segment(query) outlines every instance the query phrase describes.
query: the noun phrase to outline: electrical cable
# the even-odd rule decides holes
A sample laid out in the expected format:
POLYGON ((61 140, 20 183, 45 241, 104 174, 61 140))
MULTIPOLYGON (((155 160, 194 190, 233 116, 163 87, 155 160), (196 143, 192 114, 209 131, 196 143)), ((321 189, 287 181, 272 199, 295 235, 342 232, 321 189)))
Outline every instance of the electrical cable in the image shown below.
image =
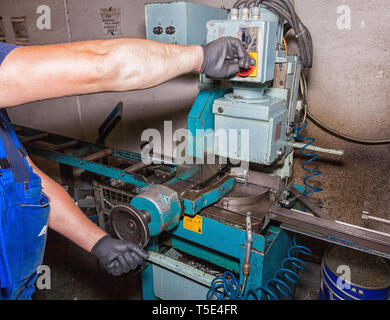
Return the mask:
POLYGON ((390 139, 376 140, 362 139, 347 135, 343 133, 339 132, 325 124, 321 121, 308 110, 308 91, 306 78, 304 73, 302 70, 300 81, 300 89, 303 100, 304 107, 305 113, 310 120, 319 127, 325 131, 341 139, 351 142, 359 144, 370 145, 379 145, 390 144, 390 139))
POLYGON ((250 0, 239 0, 235 2, 233 6, 233 8, 238 8, 236 9, 241 8, 239 7, 243 4, 245 4, 250 0))
POLYGON ((297 39, 300 52, 300 57, 304 68, 311 68, 313 60, 313 47, 311 35, 309 31, 296 13, 293 5, 290 0, 257 0, 254 4, 254 6, 258 6, 263 5, 273 12, 282 17, 286 20, 289 25, 291 25, 294 30, 297 39))
POLYGON ((247 2, 245 6, 247 8, 248 8, 255 4, 257 0, 252 0, 248 2, 247 2))
POLYGON ((295 33, 298 43, 300 54, 300 58, 302 62, 303 67, 308 68, 312 68, 313 54, 313 47, 311 35, 309 31, 296 13, 293 5, 290 0, 239 0, 234 3, 233 8, 238 9, 243 5, 246 8, 253 6, 257 7, 263 5, 276 14, 286 20, 287 24, 291 26, 295 33))
POLYGON ((283 37, 283 41, 286 53, 286 56, 289 56, 289 50, 287 42, 285 37, 283 37))

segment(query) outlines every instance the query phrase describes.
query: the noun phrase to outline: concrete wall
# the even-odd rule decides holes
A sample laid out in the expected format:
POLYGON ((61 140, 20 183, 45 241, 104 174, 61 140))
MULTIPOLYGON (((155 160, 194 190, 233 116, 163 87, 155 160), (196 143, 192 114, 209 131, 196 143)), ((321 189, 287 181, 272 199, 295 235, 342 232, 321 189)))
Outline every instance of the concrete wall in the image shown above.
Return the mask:
MULTIPOLYGON (((389 50, 390 46, 390 24, 387 18, 390 12, 389 0, 315 0, 295 0, 297 11, 312 33, 314 45, 314 66, 309 75, 309 93, 310 111, 336 130, 358 137, 376 139, 390 137, 390 78, 389 50), (336 12, 342 4, 351 8, 351 29, 339 30, 337 20, 341 14, 336 12)), ((125 106, 124 115, 120 125, 106 142, 115 146, 137 151, 142 131, 147 128, 161 129, 163 120, 174 120, 174 128, 185 127, 187 114, 198 92, 196 75, 188 75, 171 81, 155 88, 135 92, 94 94, 77 97, 70 97, 32 103, 25 108, 19 107, 11 108, 9 113, 15 123, 92 141, 97 137, 96 131, 99 125, 117 102, 123 101, 125 106)), ((311 124, 304 135, 317 138, 316 145, 346 150, 342 158, 324 156, 311 167, 323 170, 323 175, 314 179, 313 183, 324 188, 323 192, 312 197, 321 201, 325 209, 335 218, 383 230, 390 230, 377 224, 365 224, 359 219, 365 202, 372 208, 372 213, 378 216, 390 218, 390 165, 389 146, 362 146, 336 139, 311 124)), ((37 7, 42 1, 0 0, 0 14, 4 21, 9 42, 13 41, 9 17, 26 15, 31 44, 41 44, 94 39, 105 39, 114 37, 101 33, 99 9, 109 7, 120 8, 122 15, 122 37, 145 37, 143 1, 109 0, 52 0, 45 2, 52 8, 52 29, 41 31, 35 25, 37 7)), ((234 1, 193 1, 216 6, 231 7, 234 1)), ((301 160, 298 156, 295 168, 296 181, 301 183, 304 173, 300 167, 301 160)), ((294 53, 293 37, 289 37, 291 49, 294 53)))

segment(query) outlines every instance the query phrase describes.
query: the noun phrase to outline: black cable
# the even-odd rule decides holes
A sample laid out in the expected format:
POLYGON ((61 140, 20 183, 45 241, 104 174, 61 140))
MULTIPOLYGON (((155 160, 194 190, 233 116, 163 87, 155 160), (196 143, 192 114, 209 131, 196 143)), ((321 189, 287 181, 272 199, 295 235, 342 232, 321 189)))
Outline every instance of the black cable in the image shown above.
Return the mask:
POLYGON ((343 140, 354 143, 365 145, 381 145, 390 144, 390 139, 371 140, 359 138, 347 135, 343 133, 339 132, 325 124, 313 115, 308 109, 308 90, 306 78, 304 73, 302 70, 300 78, 300 90, 303 101, 305 113, 305 118, 307 114, 307 116, 313 123, 323 130, 332 135, 343 140))
POLYGON ((308 111, 307 110, 307 115, 310 120, 319 127, 330 134, 343 140, 359 144, 368 145, 381 145, 390 144, 390 139, 382 140, 371 140, 358 138, 346 135, 347 134, 341 133, 329 127, 323 123, 312 114, 308 111))
POLYGON ((284 26, 284 35, 286 35, 292 28, 292 27, 289 23, 285 23, 284 26))
POLYGON ((248 2, 245 6, 247 8, 248 8, 255 4, 257 0, 252 0, 248 2))
POLYGON ((300 56, 302 64, 304 68, 312 68, 313 52, 313 47, 311 35, 309 31, 296 13, 293 5, 290 0, 258 0, 254 2, 254 6, 258 6, 263 5, 276 14, 284 18, 287 22, 294 30, 298 43, 300 52, 300 56))
POLYGON ((238 8, 243 4, 248 2, 250 0, 239 0, 235 2, 233 6, 233 8, 238 8))

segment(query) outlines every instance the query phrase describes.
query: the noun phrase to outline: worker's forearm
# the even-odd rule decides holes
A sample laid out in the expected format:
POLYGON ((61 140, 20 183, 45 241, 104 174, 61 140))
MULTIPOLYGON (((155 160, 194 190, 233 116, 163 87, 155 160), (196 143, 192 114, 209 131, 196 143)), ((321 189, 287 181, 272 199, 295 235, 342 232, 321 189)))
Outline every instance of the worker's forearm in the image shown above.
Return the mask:
POLYGON ((111 40, 98 40, 43 46, 20 47, 12 51, 3 62, 0 68, 0 107, 15 105, 33 101, 70 95, 84 94, 108 91, 123 91, 147 88, 160 84, 179 75, 193 71, 201 66, 203 59, 203 49, 199 46, 186 46, 172 45, 140 39, 113 39, 111 40))
POLYGON ((51 205, 48 223, 48 226, 52 229, 60 233, 74 242, 85 250, 90 251, 96 242, 106 234, 105 232, 89 220, 73 201, 66 191, 57 183, 35 166, 34 167, 34 171, 41 177, 43 190, 47 194, 51 201, 51 205))
POLYGON ((107 65, 113 67, 112 73, 107 72, 109 80, 103 83, 109 87, 103 89, 118 91, 148 88, 162 83, 177 76, 197 70, 201 66, 203 59, 203 49, 199 46, 184 46, 167 44, 139 39, 118 39, 106 43, 108 55, 107 61, 107 65))

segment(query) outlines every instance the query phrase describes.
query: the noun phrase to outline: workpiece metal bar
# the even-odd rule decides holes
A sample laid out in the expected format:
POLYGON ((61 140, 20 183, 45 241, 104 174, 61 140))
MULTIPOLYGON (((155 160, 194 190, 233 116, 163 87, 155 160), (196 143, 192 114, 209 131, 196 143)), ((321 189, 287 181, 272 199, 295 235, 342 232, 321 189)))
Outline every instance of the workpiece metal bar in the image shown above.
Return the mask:
POLYGON ((296 188, 294 187, 291 193, 294 197, 294 195, 298 196, 298 201, 302 203, 305 206, 316 216, 320 218, 331 220, 333 220, 327 213, 315 204, 302 193, 296 188))
POLYGON ((293 229, 297 232, 309 235, 331 242, 356 249, 373 253, 385 257, 390 258, 390 235, 372 230, 359 227, 336 221, 329 220, 321 218, 299 211, 286 209, 274 206, 269 210, 268 215, 270 219, 283 223, 285 229, 293 229))
POLYGON ((152 263, 160 266, 176 273, 180 274, 201 284, 210 287, 211 283, 215 277, 212 275, 198 269, 176 260, 166 256, 153 251, 149 251, 148 254, 149 254, 148 261, 152 263))

